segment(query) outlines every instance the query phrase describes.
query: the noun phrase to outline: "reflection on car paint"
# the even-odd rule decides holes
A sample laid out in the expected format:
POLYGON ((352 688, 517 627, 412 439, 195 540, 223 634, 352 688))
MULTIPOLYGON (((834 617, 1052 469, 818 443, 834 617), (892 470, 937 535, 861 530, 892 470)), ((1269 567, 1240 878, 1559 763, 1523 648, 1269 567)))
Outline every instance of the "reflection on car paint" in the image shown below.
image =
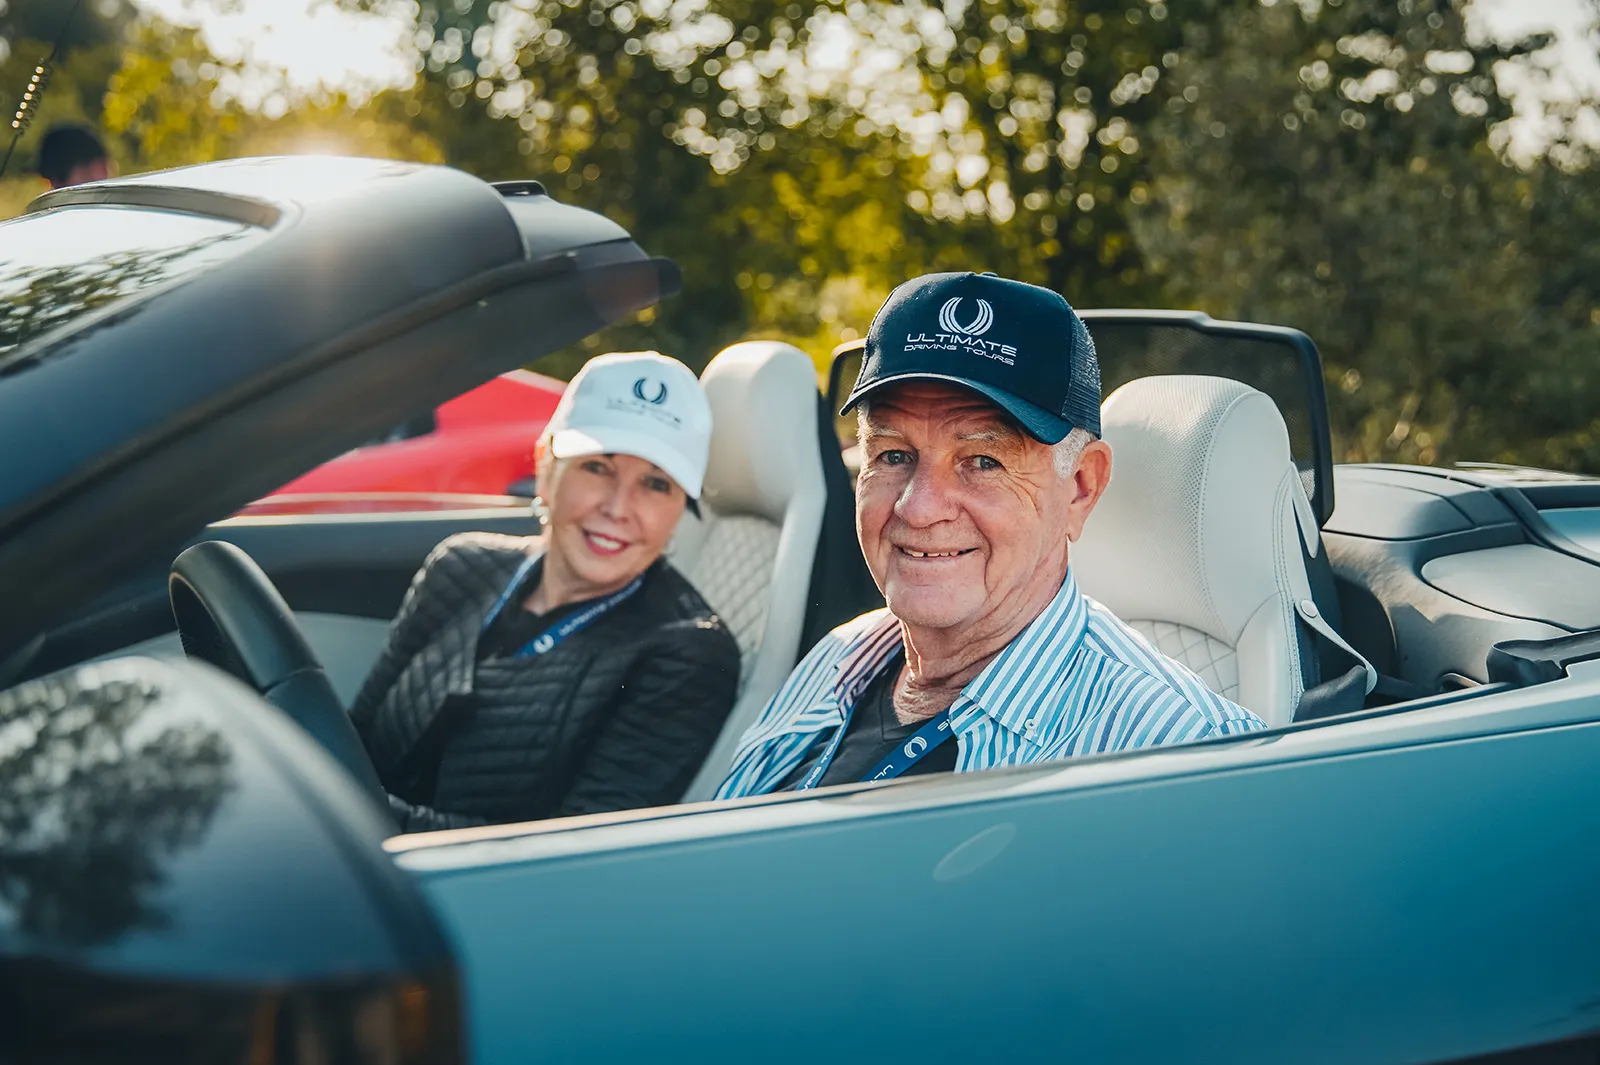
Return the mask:
MULTIPOLYGON (((9 227, 5 235, 8 255, 0 263, 0 357, 95 311, 111 307, 139 290, 186 276, 233 255, 249 243, 244 238, 262 230, 230 220, 175 215, 165 212, 109 207, 70 207, 28 219, 27 227, 9 227)), ((0 358, 0 375, 14 372, 31 363, 31 359, 0 358)))
POLYGON ((0 868, 0 903, 9 910, 12 935, 88 946, 102 943, 138 928, 162 928, 168 920, 156 900, 166 880, 165 869, 175 856, 202 843, 221 800, 230 790, 231 753, 221 734, 192 721, 162 721, 160 713, 147 713, 166 698, 159 684, 145 677, 121 678, 89 670, 32 681, 0 694, 0 868), (93 788, 74 785, 91 778, 93 788))

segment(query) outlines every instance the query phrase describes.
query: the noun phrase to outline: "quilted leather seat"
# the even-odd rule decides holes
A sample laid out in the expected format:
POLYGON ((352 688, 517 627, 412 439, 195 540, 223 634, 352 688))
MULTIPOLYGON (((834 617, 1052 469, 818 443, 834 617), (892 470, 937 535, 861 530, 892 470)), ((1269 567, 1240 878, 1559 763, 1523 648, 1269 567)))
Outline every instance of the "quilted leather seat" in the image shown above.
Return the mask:
POLYGON ((1272 728, 1290 723, 1308 679, 1316 676, 1312 662, 1301 662, 1312 646, 1301 639, 1297 612, 1313 600, 1305 559, 1322 548, 1316 522, 1290 454, 1287 431, 1277 406, 1266 395, 1234 380, 1177 375, 1141 378, 1120 387, 1103 405, 1103 433, 1113 452, 1112 481, 1070 554, 1079 588, 1143 633, 1158 649, 1195 671, 1213 690, 1257 713, 1272 728))
POLYGON ((699 520, 686 513, 666 553, 734 634, 743 662, 738 700, 704 766, 684 796, 685 802, 710 798, 725 773, 737 741, 798 660, 813 563, 822 524, 826 493, 818 439, 816 368, 809 356, 791 345, 773 341, 751 341, 729 347, 713 358, 701 376, 713 414, 713 432, 699 520))

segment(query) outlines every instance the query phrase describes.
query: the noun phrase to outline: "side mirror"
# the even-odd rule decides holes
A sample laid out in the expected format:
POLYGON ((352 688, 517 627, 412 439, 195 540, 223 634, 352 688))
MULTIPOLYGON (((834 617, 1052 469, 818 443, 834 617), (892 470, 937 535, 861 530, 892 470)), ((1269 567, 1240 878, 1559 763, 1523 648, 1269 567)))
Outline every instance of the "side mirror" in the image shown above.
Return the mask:
POLYGON ((452 1065, 465 1059, 458 982, 448 945, 415 885, 381 849, 389 827, 371 801, 320 747, 243 685, 204 664, 126 658, 59 672, 0 694, 0 932, 0 1060, 120 1062, 206 1060, 452 1065))

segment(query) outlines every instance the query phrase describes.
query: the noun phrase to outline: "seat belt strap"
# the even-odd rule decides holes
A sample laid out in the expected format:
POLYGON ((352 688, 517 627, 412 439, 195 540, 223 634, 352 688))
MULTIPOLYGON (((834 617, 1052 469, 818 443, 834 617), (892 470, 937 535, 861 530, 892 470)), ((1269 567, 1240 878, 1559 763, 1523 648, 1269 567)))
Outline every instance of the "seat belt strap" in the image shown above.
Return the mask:
POLYGON ((1300 633, 1312 638, 1319 651, 1318 658, 1325 665, 1318 671, 1323 674, 1320 683, 1303 690, 1292 719, 1297 722, 1360 711, 1380 680, 1376 669, 1332 628, 1310 599, 1296 603, 1300 633), (1328 658, 1341 658, 1345 665, 1326 668, 1328 658))
POLYGON ((1325 620, 1313 601, 1304 598, 1296 603, 1296 611, 1302 623, 1325 642, 1340 650, 1354 664, 1358 663, 1365 672, 1366 678, 1363 694, 1370 694, 1379 682, 1376 668, 1344 640, 1325 620))

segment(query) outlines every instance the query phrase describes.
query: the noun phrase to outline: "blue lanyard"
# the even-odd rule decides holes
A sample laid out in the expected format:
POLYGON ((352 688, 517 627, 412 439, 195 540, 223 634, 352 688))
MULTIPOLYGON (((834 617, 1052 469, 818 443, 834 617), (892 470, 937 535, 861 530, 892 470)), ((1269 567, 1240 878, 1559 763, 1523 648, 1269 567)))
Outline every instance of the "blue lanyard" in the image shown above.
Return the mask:
POLYGON ((882 760, 872 771, 862 778, 863 781, 874 781, 894 778, 902 774, 951 737, 952 731, 947 709, 929 720, 911 737, 882 760))
MULTIPOLYGON (((927 721, 921 728, 880 762, 862 781, 876 781, 897 778, 952 736, 952 731, 947 709, 927 721)), ((804 779, 794 790, 802 791, 816 788, 836 755, 849 726, 855 710, 852 706, 821 757, 804 779)))
MULTIPOLYGON (((511 657, 536 656, 546 654, 567 638, 587 627, 605 613, 628 598, 638 590, 644 579, 642 574, 624 588, 561 621, 527 643, 511 657)), ((540 561, 541 557, 530 557, 522 563, 486 618, 479 633, 487 632, 519 589, 533 567, 540 561)))

